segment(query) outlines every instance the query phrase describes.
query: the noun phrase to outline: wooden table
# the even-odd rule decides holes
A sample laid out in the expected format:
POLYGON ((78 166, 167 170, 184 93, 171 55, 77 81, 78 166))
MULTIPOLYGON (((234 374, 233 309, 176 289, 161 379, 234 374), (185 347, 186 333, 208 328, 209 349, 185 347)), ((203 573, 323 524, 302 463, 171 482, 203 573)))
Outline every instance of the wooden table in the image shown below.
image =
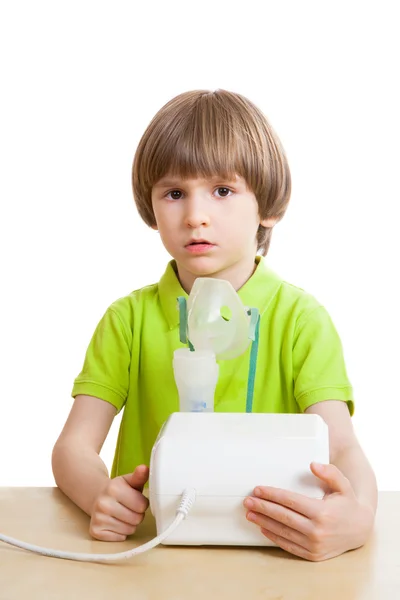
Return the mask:
MULTIPOLYGON (((201 599, 254 600, 395 600, 400 597, 400 492, 381 492, 375 531, 370 541, 365 547, 324 562, 312 563, 294 557, 277 548, 191 547, 159 546, 126 562, 111 564, 85 563, 40 556, 0 542, 0 600, 70 599, 123 600, 191 600, 201 599)), ((125 551, 150 539, 156 534, 153 517, 149 513, 135 536, 122 543, 109 543, 94 541, 88 534, 88 517, 75 506, 56 488, 0 488, 0 533, 38 545, 77 552, 106 553, 125 551)))

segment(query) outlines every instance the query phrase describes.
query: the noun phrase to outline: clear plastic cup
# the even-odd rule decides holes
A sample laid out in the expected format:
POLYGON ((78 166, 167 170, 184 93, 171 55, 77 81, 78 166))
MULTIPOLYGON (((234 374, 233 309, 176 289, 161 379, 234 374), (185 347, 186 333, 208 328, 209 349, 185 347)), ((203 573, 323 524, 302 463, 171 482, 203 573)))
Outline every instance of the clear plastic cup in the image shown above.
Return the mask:
POLYGON ((181 412, 214 412, 214 398, 216 385, 218 380, 219 370, 215 355, 212 351, 206 350, 190 351, 190 348, 180 348, 174 352, 173 365, 174 374, 179 396, 179 406, 181 412))

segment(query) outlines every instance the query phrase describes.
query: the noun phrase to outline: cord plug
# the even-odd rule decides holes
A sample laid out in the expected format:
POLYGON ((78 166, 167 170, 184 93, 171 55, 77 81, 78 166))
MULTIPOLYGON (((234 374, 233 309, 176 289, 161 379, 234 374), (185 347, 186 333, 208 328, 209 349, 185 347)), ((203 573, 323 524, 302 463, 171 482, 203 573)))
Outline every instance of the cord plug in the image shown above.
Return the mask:
POLYGON ((177 510, 177 514, 183 514, 185 519, 191 509, 195 501, 196 497, 196 490, 193 488, 188 488, 184 490, 181 501, 177 510))

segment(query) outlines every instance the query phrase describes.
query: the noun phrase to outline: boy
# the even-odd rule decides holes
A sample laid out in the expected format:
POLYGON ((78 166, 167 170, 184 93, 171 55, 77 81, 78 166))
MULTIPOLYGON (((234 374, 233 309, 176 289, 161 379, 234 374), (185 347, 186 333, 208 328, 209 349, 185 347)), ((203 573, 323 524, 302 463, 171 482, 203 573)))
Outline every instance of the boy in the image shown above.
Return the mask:
MULTIPOLYGON (((179 340, 177 297, 188 294, 197 276, 230 280, 245 305, 258 307, 261 316, 258 364, 253 403, 255 412, 307 412, 319 414, 329 426, 331 465, 311 464, 311 470, 323 483, 327 491, 323 501, 260 485, 244 503, 244 516, 280 547, 296 555, 314 561, 327 559, 364 544, 373 527, 377 495, 375 476, 356 439, 352 428, 353 398, 344 363, 340 341, 327 312, 312 296, 285 282, 267 267, 265 259, 274 225, 283 217, 290 198, 291 182, 286 158, 278 139, 260 110, 244 97, 220 89, 215 92, 195 91, 182 94, 167 103, 154 117, 140 141, 133 164, 133 192, 138 211, 146 223, 158 232, 172 259, 159 283, 136 291, 112 304, 100 321, 88 348, 82 371, 75 381, 72 394, 76 401, 53 451, 52 464, 57 486, 91 517, 90 534, 105 541, 122 540, 134 533, 149 504, 142 492, 147 479, 150 453, 158 431, 171 412, 178 410, 178 397, 172 370, 173 351, 182 345, 179 340), (124 407, 111 476, 98 455, 114 417, 124 407)), ((215 396, 215 410, 229 412, 245 411, 248 356, 248 352, 231 361, 220 361, 220 374, 215 396)))

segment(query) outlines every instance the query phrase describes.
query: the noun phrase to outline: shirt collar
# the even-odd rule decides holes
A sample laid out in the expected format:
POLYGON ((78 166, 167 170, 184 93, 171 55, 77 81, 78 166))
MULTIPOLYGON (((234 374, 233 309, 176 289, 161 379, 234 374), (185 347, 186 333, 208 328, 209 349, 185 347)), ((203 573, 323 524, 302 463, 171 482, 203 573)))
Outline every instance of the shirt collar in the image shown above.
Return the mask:
MULTIPOLYGON (((244 306, 250 308, 258 308, 261 316, 267 309, 271 301, 278 291, 282 283, 282 279, 267 266, 265 258, 261 256, 255 256, 256 269, 248 280, 237 292, 244 306)), ((180 295, 187 299, 188 295, 182 287, 179 281, 174 268, 175 261, 171 260, 168 264, 166 269, 158 284, 159 295, 161 307, 168 324, 170 331, 179 325, 179 315, 177 299, 180 295)))

